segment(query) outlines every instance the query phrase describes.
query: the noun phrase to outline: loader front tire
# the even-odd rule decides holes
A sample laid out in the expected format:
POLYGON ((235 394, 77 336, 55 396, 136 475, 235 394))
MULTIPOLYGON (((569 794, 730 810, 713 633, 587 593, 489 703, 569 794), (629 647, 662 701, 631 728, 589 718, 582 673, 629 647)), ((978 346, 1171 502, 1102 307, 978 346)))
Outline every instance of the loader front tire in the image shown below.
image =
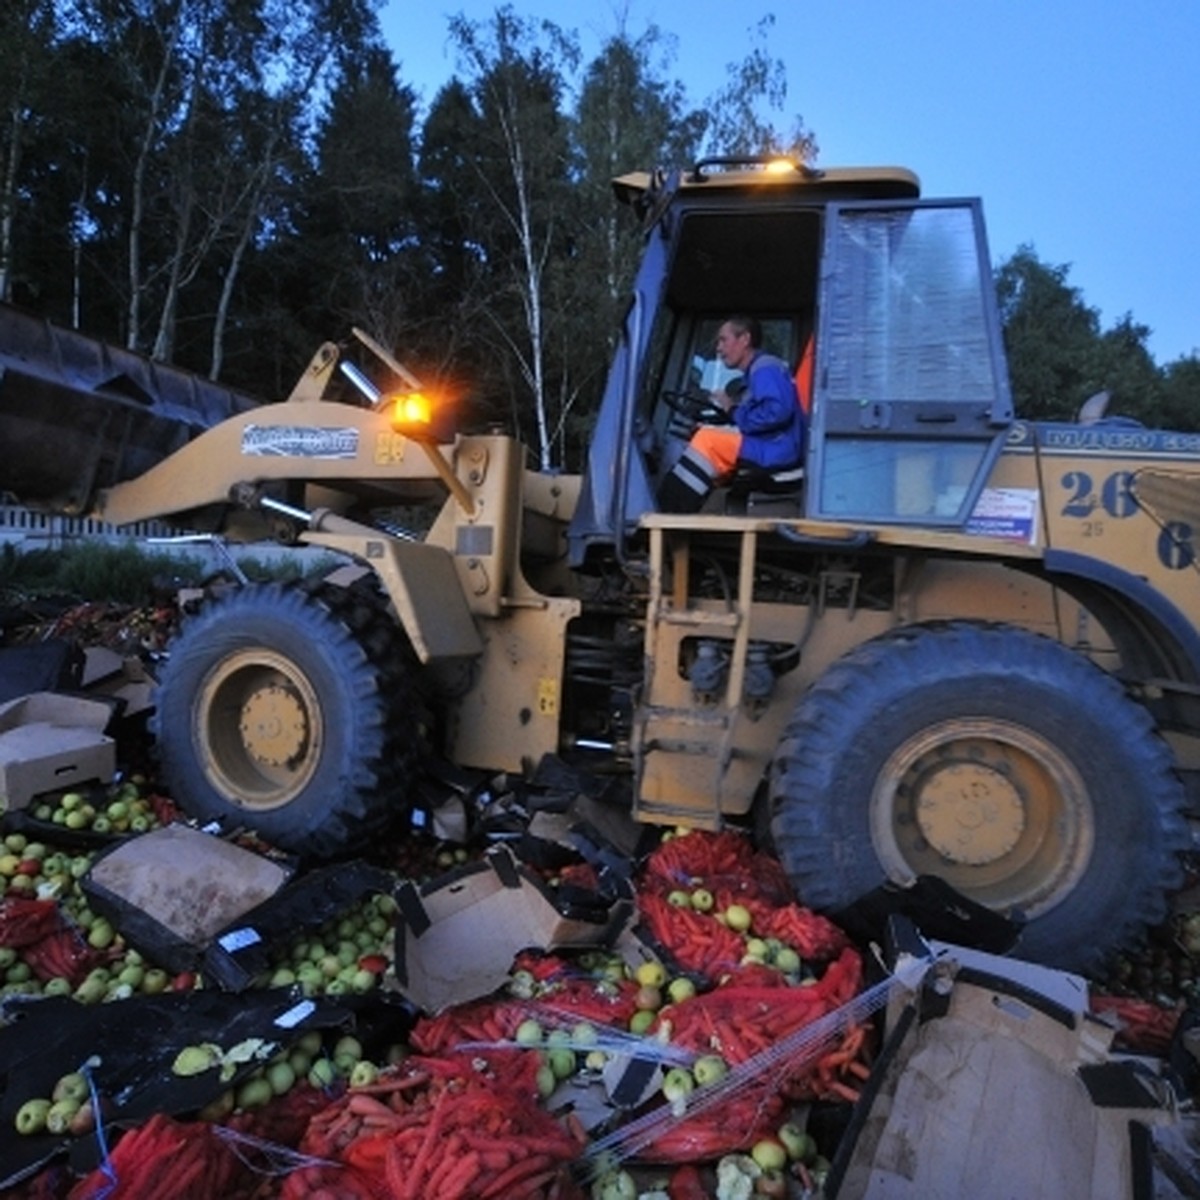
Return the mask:
POLYGON ((388 617, 372 580, 366 577, 349 586, 272 584, 238 589, 209 604, 186 623, 172 646, 160 679, 154 729, 165 783, 182 810, 202 821, 249 829, 273 846, 308 857, 326 858, 358 848, 404 808, 417 766, 420 741, 414 659, 397 627, 388 617))
POLYGON ((835 663, 801 700, 779 748, 771 779, 772 834, 777 851, 803 902, 826 912, 845 907, 887 880, 902 884, 933 874, 984 906, 1026 921, 1015 955, 1064 969, 1087 972, 1165 915, 1165 893, 1182 878, 1178 851, 1185 847, 1184 794, 1167 745, 1156 732, 1148 712, 1129 698, 1115 679, 1060 643, 1015 628, 962 621, 907 627, 866 642, 835 663))

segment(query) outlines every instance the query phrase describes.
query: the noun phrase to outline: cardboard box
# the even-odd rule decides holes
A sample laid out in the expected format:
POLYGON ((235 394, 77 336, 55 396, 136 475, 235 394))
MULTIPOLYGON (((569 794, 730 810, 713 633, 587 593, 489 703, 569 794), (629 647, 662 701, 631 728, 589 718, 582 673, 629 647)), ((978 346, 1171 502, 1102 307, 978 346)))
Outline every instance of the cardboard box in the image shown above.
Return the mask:
POLYGON ((114 777, 116 766, 115 741, 104 733, 113 713, 110 702, 50 692, 36 692, 0 705, 0 812, 26 808, 34 796, 53 791, 60 791, 94 780, 107 784, 114 777))
POLYGON ((1161 1083, 1138 1072, 1135 1064, 1110 1058, 1112 1030, 1079 1007, 1075 976, 1044 987, 1043 967, 1030 971, 1002 960, 973 955, 971 965, 957 970, 947 957, 935 965, 920 995, 889 1016, 887 1039, 831 1169, 824 1193, 832 1200, 1012 1200, 1088 1200, 1097 1196, 1134 1200, 1151 1172, 1152 1128, 1173 1120, 1173 1105, 1161 1083))
POLYGON ((128 718, 148 713, 153 708, 156 685, 141 659, 131 656, 122 656, 104 647, 97 646, 86 649, 81 687, 92 695, 110 697, 119 703, 122 718, 128 718))
POLYGON ((93 909, 108 918, 132 946, 151 960, 172 971, 195 968, 214 939, 286 885, 292 873, 290 866, 264 857, 180 822, 122 841, 98 858, 79 882, 93 909))
POLYGON ((611 944, 633 915, 632 894, 612 896, 572 889, 569 898, 554 894, 503 845, 479 860, 419 887, 408 882, 396 893, 400 911, 396 937, 395 973, 398 990, 426 1013, 435 1014, 452 1005, 487 995, 505 983, 515 955, 526 948, 546 950, 611 944))

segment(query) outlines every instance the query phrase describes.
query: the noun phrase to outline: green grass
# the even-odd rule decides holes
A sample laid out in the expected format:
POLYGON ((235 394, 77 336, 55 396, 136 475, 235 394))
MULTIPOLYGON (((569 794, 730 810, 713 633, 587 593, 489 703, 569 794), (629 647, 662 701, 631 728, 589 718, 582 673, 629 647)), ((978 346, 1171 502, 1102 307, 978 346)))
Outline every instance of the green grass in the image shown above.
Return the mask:
MULTIPOLYGON (((0 555, 0 597, 6 602, 51 595, 74 597, 80 601, 139 604, 158 592, 201 583, 216 572, 201 559, 184 554, 148 551, 133 543, 116 544, 82 541, 57 549, 19 550, 8 544, 0 555)), ((297 580, 314 571, 328 571, 334 563, 330 558, 306 569, 298 560, 263 561, 252 556, 234 556, 234 560, 252 582, 297 580)))

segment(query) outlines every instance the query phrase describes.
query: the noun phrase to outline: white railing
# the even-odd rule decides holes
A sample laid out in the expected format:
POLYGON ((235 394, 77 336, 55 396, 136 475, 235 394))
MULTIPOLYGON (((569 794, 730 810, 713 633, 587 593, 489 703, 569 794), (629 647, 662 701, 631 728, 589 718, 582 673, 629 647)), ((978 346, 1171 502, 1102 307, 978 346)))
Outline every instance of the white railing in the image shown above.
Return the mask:
POLYGON ((155 520, 142 521, 123 526, 115 526, 90 517, 71 517, 28 509, 18 505, 0 504, 0 547, 10 545, 19 550, 63 549, 71 543, 88 540, 118 545, 132 541, 149 553, 160 553, 197 559, 209 570, 226 565, 230 558, 250 557, 265 563, 298 556, 302 561, 331 556, 329 551, 315 547, 290 547, 272 542, 229 545, 223 550, 212 542, 199 539, 163 544, 156 540, 177 537, 184 531, 155 520))
POLYGON ((27 549, 61 548, 70 541, 87 538, 119 543, 132 539, 138 541, 154 537, 170 536, 175 531, 163 523, 156 521, 142 521, 120 528, 89 517, 69 517, 25 508, 20 506, 0 504, 0 542, 14 544, 27 549))

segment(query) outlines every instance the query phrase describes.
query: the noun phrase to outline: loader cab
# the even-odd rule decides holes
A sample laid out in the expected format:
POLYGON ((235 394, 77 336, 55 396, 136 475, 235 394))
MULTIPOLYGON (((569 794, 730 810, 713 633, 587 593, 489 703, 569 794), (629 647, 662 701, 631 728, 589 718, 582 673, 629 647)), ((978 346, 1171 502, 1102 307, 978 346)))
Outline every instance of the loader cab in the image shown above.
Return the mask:
POLYGON ((760 162, 720 160, 671 177, 626 177, 616 190, 645 214, 645 249, 594 432, 580 500, 568 537, 575 566, 596 546, 624 547, 643 515, 655 511, 655 488, 687 446, 687 420, 680 421, 680 396, 715 389, 727 380, 713 346, 722 318, 738 311, 758 317, 764 328, 764 347, 798 371, 811 341, 811 390, 803 492, 796 501, 796 516, 829 521, 963 527, 1002 448, 1012 411, 981 211, 978 200, 922 201, 915 176, 901 169, 818 171, 799 166, 777 173, 760 162))

